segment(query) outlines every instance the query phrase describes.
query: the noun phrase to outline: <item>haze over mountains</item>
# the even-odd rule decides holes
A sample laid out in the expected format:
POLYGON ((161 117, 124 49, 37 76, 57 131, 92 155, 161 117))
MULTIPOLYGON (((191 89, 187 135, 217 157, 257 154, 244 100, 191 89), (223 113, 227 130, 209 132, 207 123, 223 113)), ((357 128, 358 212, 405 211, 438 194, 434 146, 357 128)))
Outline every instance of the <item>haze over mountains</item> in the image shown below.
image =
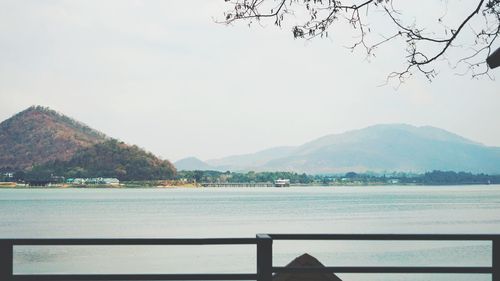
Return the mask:
MULTIPOLYGON (((340 134, 328 135, 296 147, 277 147, 250 154, 236 155, 204 162, 193 157, 180 160, 175 163, 179 170, 262 171, 289 171, 315 174, 355 172, 423 172, 435 170, 463 171, 477 173, 500 174, 500 148, 486 146, 441 129, 427 126, 421 127, 399 124, 373 126, 340 134)), ((175 167, 169 162, 139 148, 113 139, 75 120, 47 108, 35 106, 27 109, 0 123, 0 170, 29 170, 36 166, 46 173, 52 172, 69 176, 112 176, 127 180, 155 178, 171 178, 175 173, 175 167)))
POLYGON ((500 174, 500 148, 486 146, 441 129, 428 126, 419 127, 401 124, 389 124, 387 125, 377 125, 362 129, 350 131, 345 133, 328 135, 296 147, 277 147, 250 154, 231 156, 219 159, 213 159, 205 162, 190 160, 197 165, 188 166, 184 160, 177 161, 179 170, 186 169, 204 169, 240 171, 290 171, 312 173, 343 173, 351 171, 360 172, 391 172, 395 171, 408 172, 422 172, 438 170, 464 171, 478 173, 500 174))
POLYGON ((210 170, 215 168, 211 165, 206 163, 199 159, 195 157, 189 157, 182 159, 175 162, 175 167, 179 170, 210 170))

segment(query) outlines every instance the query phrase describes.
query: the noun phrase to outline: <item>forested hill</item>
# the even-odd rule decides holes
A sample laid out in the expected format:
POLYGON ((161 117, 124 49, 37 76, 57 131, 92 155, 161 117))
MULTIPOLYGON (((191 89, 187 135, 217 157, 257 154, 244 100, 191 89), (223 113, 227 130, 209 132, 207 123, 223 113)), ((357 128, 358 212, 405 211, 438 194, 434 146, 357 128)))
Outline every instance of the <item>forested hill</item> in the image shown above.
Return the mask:
POLYGON ((107 138, 104 134, 92 129, 84 124, 48 108, 39 106, 33 106, 0 123, 0 169, 22 170, 30 168, 35 164, 40 164, 48 161, 57 160, 68 160, 80 149, 88 147, 98 143, 104 142, 107 138))
POLYGON ((121 180, 169 179, 175 175, 177 169, 167 160, 163 160, 135 145, 130 145, 107 136, 77 121, 45 107, 34 106, 17 114, 0 124, 0 171, 19 172, 15 174, 34 179, 45 179, 52 176, 73 177, 115 177, 121 180))
POLYGON ((28 174, 28 177, 39 179, 44 179, 50 177, 50 175, 59 175, 67 178, 72 177, 84 178, 93 177, 114 177, 120 180, 138 180, 169 179, 173 177, 176 172, 175 168, 169 161, 160 159, 154 155, 134 145, 129 145, 114 139, 112 139, 83 149, 79 151, 68 161, 54 161, 34 167, 32 171, 28 174))

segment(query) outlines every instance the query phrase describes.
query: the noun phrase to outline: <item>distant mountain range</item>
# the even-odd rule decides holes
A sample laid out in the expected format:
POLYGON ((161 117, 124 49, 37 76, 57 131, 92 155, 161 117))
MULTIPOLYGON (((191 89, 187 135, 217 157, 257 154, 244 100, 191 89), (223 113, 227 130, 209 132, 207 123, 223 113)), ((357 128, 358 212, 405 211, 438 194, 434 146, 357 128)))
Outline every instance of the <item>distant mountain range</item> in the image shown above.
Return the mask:
MULTIPOLYGON (((340 134, 328 135, 296 147, 277 147, 250 154, 238 155, 209 160, 205 162, 193 157, 180 160, 175 163, 179 170, 262 171, 289 171, 316 174, 356 172, 424 172, 434 170, 446 170, 479 173, 500 174, 500 147, 489 147, 441 129, 427 126, 420 127, 398 124, 373 126, 340 134)), ((45 107, 33 106, 0 123, 0 171, 34 171, 48 173, 63 174, 67 176, 111 176, 127 180, 156 178, 168 178, 175 174, 175 167, 169 162, 139 148, 113 139, 78 121, 45 107)))
POLYGON ((181 160, 175 163, 183 163, 177 168, 188 170, 201 169, 205 170, 258 171, 291 171, 317 174, 322 173, 343 173, 351 171, 358 172, 422 172, 438 170, 464 171, 478 173, 500 174, 500 147, 489 147, 444 130, 428 126, 419 127, 401 124, 389 124, 387 125, 377 125, 340 134, 328 135, 296 147, 277 147, 250 154, 245 154, 210 160, 205 162, 191 157, 189 161, 181 160))
POLYGON ((136 180, 171 178, 175 173, 175 168, 168 160, 163 160, 148 152, 134 145, 129 145, 105 135, 82 123, 48 108, 39 106, 33 106, 0 123, 0 171, 24 171, 32 173, 35 177, 41 177, 52 174, 73 177, 115 177, 121 180, 136 180))
POLYGON ((189 157, 177 161, 174 163, 175 167, 179 170, 210 170, 214 168, 213 166, 206 163, 195 157, 189 157))

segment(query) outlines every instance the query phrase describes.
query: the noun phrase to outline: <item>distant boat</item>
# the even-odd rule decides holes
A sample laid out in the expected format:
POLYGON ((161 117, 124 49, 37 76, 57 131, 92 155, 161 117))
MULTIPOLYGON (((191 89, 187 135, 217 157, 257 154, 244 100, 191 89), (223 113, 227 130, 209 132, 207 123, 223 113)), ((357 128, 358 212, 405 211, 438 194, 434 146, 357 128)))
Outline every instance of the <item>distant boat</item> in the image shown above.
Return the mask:
POLYGON ((274 181, 274 186, 277 187, 289 187, 290 185, 290 180, 288 179, 279 179, 274 181))

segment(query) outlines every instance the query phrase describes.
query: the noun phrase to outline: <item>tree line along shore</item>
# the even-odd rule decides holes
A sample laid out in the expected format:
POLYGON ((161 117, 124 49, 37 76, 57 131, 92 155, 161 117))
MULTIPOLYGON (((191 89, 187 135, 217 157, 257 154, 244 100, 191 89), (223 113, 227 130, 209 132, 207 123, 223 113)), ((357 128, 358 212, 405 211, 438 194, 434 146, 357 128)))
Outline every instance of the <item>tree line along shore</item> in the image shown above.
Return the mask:
POLYGON ((198 187, 219 184, 223 186, 256 186, 256 184, 272 184, 281 179, 289 180, 290 185, 295 186, 347 186, 392 185, 467 185, 500 184, 500 175, 475 174, 466 172, 440 171, 433 171, 420 174, 408 173, 363 173, 349 172, 344 174, 312 175, 303 173, 287 172, 230 172, 194 170, 196 171, 179 171, 169 179, 156 179, 148 180, 142 179, 122 181, 115 178, 67 178, 60 176, 43 177, 37 178, 22 172, 4 172, 0 174, 0 187, 17 187, 40 186, 65 187, 127 187, 131 188, 148 187, 198 187))

